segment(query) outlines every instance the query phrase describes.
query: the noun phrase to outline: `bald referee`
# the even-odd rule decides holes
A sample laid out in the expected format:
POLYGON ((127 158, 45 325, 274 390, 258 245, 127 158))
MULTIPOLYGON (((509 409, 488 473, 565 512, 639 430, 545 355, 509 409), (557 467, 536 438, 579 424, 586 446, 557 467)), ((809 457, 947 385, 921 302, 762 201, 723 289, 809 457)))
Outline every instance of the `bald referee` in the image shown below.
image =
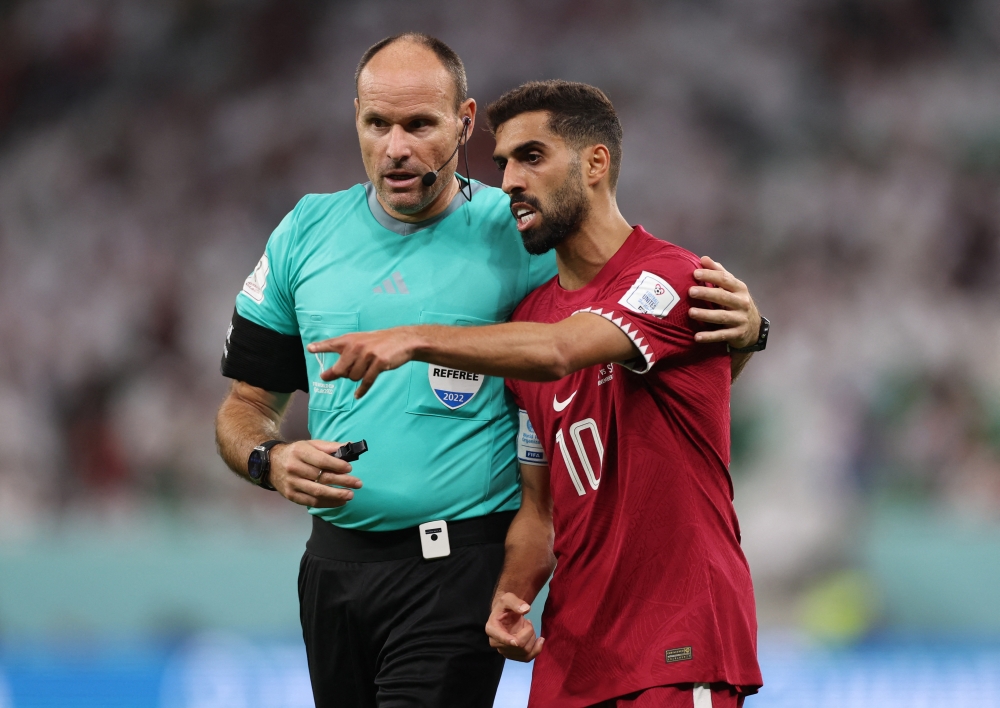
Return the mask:
MULTIPOLYGON (((299 572, 300 615, 317 708, 491 707, 504 663, 483 632, 503 558, 505 533, 521 501, 515 450, 517 412, 500 379, 414 362, 383 374, 380 386, 358 401, 354 381, 324 382, 319 374, 334 363, 336 355, 306 355, 303 345, 347 333, 423 323, 477 325, 506 321, 522 298, 556 274, 554 258, 525 253, 503 192, 456 174, 458 148, 473 135, 477 103, 466 95, 466 76, 460 58, 441 41, 416 33, 384 39, 364 53, 357 71, 356 125, 369 182, 338 193, 306 195, 273 231, 261 259, 238 295, 221 369, 234 382, 218 413, 216 431, 220 455, 237 474, 308 509, 314 523, 299 572), (279 425, 295 390, 309 392, 309 441, 283 441, 279 425), (365 440, 371 449, 352 464, 331 456, 344 442, 365 440)), ((739 347, 756 341, 759 316, 743 285, 709 268, 705 279, 717 285, 705 296, 728 311, 728 340, 739 347)))

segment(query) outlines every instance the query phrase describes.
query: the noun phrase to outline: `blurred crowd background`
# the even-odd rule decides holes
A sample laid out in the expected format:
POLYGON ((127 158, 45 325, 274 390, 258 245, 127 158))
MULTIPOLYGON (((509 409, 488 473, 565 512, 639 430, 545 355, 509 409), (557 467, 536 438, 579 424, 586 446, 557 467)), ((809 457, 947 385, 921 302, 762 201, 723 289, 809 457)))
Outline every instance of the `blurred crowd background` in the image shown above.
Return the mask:
MULTIPOLYGON (((663 238, 717 259, 746 282, 772 327, 769 349, 755 357, 733 391, 733 474, 746 551, 755 577, 762 629, 837 644, 894 633, 1000 635, 1000 406, 1000 5, 993 0, 680 0, 670 2, 517 0, 476 4, 295 0, 9 0, 0 4, 0 637, 102 636, 103 620, 52 611, 95 566, 80 562, 78 579, 57 567, 107 547, 102 563, 126 583, 92 590, 109 603, 158 572, 147 546, 132 555, 117 552, 128 539, 153 538, 163 554, 207 552, 197 533, 215 529, 214 558, 255 557, 249 538, 264 532, 288 538, 288 594, 307 527, 303 512, 234 478, 215 455, 212 418, 228 384, 219 374, 219 358, 235 295, 261 254, 268 234, 304 193, 337 191, 365 179, 353 122, 353 68, 366 47, 388 34, 413 29, 438 35, 461 54, 480 107, 522 81, 558 77, 596 84, 612 98, 625 128, 624 158, 618 196, 625 217, 663 238)), ((211 627, 213 613, 187 608, 183 617, 136 613, 125 634, 211 627)), ((497 185, 490 135, 480 128, 469 146, 472 177, 497 185)), ((306 436, 301 392, 288 424, 289 434, 306 436)), ((213 580, 189 601, 212 605, 213 580)), ((294 634, 294 601, 282 620, 294 634)))

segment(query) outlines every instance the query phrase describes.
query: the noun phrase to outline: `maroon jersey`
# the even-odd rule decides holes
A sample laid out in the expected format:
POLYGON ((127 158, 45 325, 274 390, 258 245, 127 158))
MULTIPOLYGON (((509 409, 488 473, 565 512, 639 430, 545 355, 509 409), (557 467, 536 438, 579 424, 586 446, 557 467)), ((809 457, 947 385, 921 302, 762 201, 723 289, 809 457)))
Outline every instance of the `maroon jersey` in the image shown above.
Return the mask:
POLYGON ((541 623, 546 645, 534 665, 530 707, 584 706, 661 684, 724 682, 753 693, 762 682, 756 656, 756 616, 750 571, 742 551, 729 474, 730 360, 724 345, 694 344, 698 324, 688 317, 693 270, 701 266, 696 255, 637 228, 589 285, 574 291, 563 290, 556 277, 530 294, 514 312, 513 321, 556 322, 583 311, 612 321, 636 343, 642 358, 622 364, 593 365, 554 382, 507 381, 520 407, 528 413, 521 430, 534 428, 550 466, 557 564, 541 623))

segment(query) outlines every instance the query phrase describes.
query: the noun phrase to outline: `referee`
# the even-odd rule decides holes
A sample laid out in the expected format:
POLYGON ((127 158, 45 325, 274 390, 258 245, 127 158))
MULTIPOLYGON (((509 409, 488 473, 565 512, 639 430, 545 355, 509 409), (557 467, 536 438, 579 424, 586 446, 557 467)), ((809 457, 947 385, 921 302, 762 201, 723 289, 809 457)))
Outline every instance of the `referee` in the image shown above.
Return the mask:
MULTIPOLYGON (((484 633, 494 587, 503 563, 505 533, 521 501, 514 445, 518 413, 505 393, 503 380, 413 361, 383 375, 380 385, 358 401, 355 381, 324 382, 319 375, 336 361, 336 355, 307 355, 303 345, 348 333, 415 324, 481 325, 506 321, 523 297, 556 274, 553 255, 529 256, 522 246, 505 193, 456 174, 456 154, 475 129, 476 102, 468 97, 463 62, 446 44, 425 35, 409 33, 382 40, 363 54, 356 75, 356 124, 369 183, 333 194, 306 195, 272 232, 263 256, 238 295, 222 363, 223 375, 235 380, 217 415, 216 434, 221 456, 238 475, 309 508, 314 524, 299 571, 300 616, 317 708, 491 707, 504 663, 484 633), (279 425, 295 390, 308 391, 310 441, 281 441, 279 425), (346 441, 367 440, 370 450, 352 465, 330 456, 346 441)), ((737 345, 757 315, 749 296, 744 307, 733 308, 737 345)))

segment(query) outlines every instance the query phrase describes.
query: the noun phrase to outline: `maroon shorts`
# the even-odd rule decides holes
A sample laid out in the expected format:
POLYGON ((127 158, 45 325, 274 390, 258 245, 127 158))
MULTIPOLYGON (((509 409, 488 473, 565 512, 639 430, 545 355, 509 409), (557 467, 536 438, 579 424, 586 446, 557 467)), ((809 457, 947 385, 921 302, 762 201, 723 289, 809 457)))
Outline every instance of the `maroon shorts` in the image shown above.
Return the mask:
POLYGON ((717 684, 683 684, 655 687, 623 696, 597 704, 592 708, 742 708, 745 696, 728 684, 719 683, 717 684))

